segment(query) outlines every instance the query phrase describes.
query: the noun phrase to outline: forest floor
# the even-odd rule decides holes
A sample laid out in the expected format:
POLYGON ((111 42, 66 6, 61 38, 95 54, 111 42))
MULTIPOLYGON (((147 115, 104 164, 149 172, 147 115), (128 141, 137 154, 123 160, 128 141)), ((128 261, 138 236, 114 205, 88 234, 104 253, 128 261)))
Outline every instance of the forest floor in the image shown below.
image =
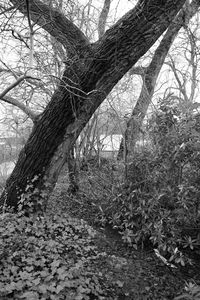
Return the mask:
MULTIPOLYGON (((97 216, 99 212, 99 204, 90 201, 80 192, 75 198, 70 198, 67 194, 67 176, 62 176, 59 180, 56 188, 51 198, 48 206, 51 212, 62 211, 67 213, 71 216, 79 219, 83 219, 97 231, 95 239, 95 243, 100 251, 109 254, 110 259, 95 266, 103 275, 107 282, 115 283, 115 288, 111 291, 108 299, 131 300, 158 300, 173 299, 177 296, 183 293, 186 285, 191 282, 200 285, 200 262, 195 261, 192 266, 172 268, 164 264, 155 254, 153 249, 138 250, 128 247, 123 241, 119 233, 108 226, 97 225, 97 216)), ((182 299, 197 299, 192 297, 182 299)))

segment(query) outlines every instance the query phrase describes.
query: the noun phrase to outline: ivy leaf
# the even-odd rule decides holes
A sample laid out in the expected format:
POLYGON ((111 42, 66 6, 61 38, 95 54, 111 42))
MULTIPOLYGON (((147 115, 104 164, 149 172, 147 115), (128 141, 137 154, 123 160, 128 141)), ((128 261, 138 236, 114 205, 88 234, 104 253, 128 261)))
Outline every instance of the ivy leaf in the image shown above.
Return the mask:
POLYGON ((119 280, 118 279, 115 283, 118 287, 122 288, 124 286, 124 282, 123 282, 119 280))
POLYGON ((61 285, 57 285, 56 290, 56 294, 58 294, 65 288, 61 285))
POLYGON ((40 282, 40 278, 37 278, 32 281, 32 282, 34 285, 38 285, 40 282))
POLYGON ((39 298, 39 296, 37 292, 35 292, 29 291, 31 292, 27 292, 23 293, 20 297, 19 295, 19 298, 24 299, 34 300, 38 300, 39 298))

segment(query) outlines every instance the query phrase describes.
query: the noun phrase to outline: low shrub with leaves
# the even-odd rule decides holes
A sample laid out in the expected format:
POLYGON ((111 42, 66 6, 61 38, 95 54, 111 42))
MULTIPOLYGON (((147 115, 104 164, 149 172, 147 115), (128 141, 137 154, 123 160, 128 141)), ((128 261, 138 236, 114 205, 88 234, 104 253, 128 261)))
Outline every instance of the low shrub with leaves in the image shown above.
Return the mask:
POLYGON ((180 295, 174 298, 176 299, 173 300, 200 300, 200 286, 195 283, 191 282, 187 283, 186 282, 185 288, 185 292, 180 295))
POLYGON ((84 222, 82 220, 78 221, 67 216, 34 216, 26 217, 22 215, 8 213, 0 216, 0 299, 26 299, 30 300, 47 299, 69 299, 73 300, 86 299, 104 299, 101 283, 101 278, 102 274, 95 271, 91 266, 105 254, 98 253, 92 241, 95 233, 93 229, 84 222))
POLYGON ((184 249, 198 253, 200 248, 200 203, 199 199, 200 191, 199 185, 200 179, 200 115, 195 116, 191 115, 182 116, 176 107, 162 106, 160 110, 152 119, 150 123, 148 135, 151 140, 152 148, 136 153, 132 163, 127 166, 127 177, 126 184, 121 186, 121 189, 115 197, 113 197, 103 212, 101 219, 110 223, 121 232, 124 241, 135 247, 144 245, 150 242, 159 252, 161 256, 165 256, 170 263, 174 262, 184 265, 189 261, 183 254, 184 249))
POLYGON ((137 249, 139 247, 145 247, 151 245, 159 250, 159 253, 170 261, 183 265, 188 261, 187 256, 183 256, 182 251, 184 249, 197 250, 200 246, 200 242, 196 235, 194 238, 184 232, 184 228, 188 223, 189 228, 193 228, 194 224, 197 223, 197 220, 190 220, 186 217, 190 214, 186 208, 172 210, 168 208, 163 207, 162 201, 160 201, 160 194, 151 196, 140 191, 135 190, 127 196, 123 193, 114 199, 112 204, 104 212, 104 222, 106 220, 115 228, 120 232, 125 243, 137 249), (183 223, 185 219, 187 222, 183 223))

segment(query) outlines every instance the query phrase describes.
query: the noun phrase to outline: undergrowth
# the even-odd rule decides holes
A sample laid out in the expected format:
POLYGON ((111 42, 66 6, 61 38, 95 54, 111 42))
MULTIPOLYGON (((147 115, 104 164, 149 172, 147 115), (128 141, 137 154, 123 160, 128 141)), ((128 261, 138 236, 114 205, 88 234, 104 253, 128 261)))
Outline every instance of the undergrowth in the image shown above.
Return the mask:
POLYGON ((200 169, 200 146, 199 142, 200 134, 200 123, 199 114, 194 117, 193 113, 182 114, 176 107, 165 105, 152 117, 147 127, 148 137, 150 142, 148 148, 143 147, 140 151, 136 151, 132 159, 126 167, 127 171, 124 178, 125 173, 122 167, 122 163, 117 165, 117 171, 113 171, 108 162, 107 166, 99 170, 90 168, 83 180, 83 190, 87 198, 96 203, 99 210, 97 218, 101 225, 109 224, 120 232, 125 243, 134 248, 150 246, 156 250, 157 255, 164 260, 168 264, 174 263, 184 266, 188 263, 192 263, 191 258, 200 256, 200 203, 199 199, 200 191, 199 187, 200 169))
POLYGON ((98 252, 92 241, 95 234, 94 230, 84 222, 73 219, 66 215, 44 216, 32 216, 28 217, 16 215, 9 213, 1 216, 0 221, 0 257, 1 261, 0 268, 0 298, 5 300, 12 299, 27 299, 31 300, 46 299, 70 299, 74 300, 85 299, 105 299, 105 290, 104 292, 101 285, 102 279, 102 273, 93 270, 92 265, 105 255, 98 252))
MULTIPOLYGON (((175 268, 179 265, 183 266, 193 262, 193 256, 199 259, 200 253, 200 204, 199 200, 200 156, 199 136, 200 136, 199 118, 179 118, 171 107, 166 107, 155 115, 149 127, 148 135, 152 142, 152 148, 137 152, 125 171, 122 163, 107 162, 100 168, 88 165, 85 171, 81 171, 80 192, 74 200, 79 204, 87 202, 95 213, 96 221, 102 225, 109 224, 121 234, 123 241, 134 249, 152 247, 156 255, 167 265, 175 268)), ((44 299, 68 299, 73 300, 86 299, 109 299, 105 290, 109 291, 102 274, 94 265, 105 257, 106 253, 99 253, 93 242, 94 230, 83 221, 71 218, 64 214, 57 214, 31 215, 27 217, 22 214, 14 214, 8 213, 0 216, 0 296, 2 300, 11 299, 28 299, 33 300, 44 299)), ((190 284, 184 294, 180 295, 175 299, 199 299, 199 286, 190 284)))

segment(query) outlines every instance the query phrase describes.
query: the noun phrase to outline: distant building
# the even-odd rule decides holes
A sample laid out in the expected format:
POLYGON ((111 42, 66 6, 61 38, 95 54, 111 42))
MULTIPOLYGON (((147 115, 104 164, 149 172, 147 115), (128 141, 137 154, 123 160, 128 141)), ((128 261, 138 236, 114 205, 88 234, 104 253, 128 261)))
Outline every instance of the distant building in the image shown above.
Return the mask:
POLYGON ((118 134, 108 135, 107 137, 105 134, 101 134, 103 135, 100 135, 98 142, 96 142, 95 148, 101 157, 110 158, 116 158, 120 146, 121 138, 122 140, 122 135, 118 134))
MULTIPOLYGON (((120 134, 116 134, 110 135, 102 134, 102 136, 101 134, 97 143, 96 141, 95 148, 96 152, 102 157, 109 158, 113 158, 113 159, 117 157, 120 146, 121 141, 123 136, 120 134)), ((142 150, 145 147, 151 147, 151 141, 146 139, 142 139, 142 138, 136 142, 135 149, 138 151, 142 150)))

